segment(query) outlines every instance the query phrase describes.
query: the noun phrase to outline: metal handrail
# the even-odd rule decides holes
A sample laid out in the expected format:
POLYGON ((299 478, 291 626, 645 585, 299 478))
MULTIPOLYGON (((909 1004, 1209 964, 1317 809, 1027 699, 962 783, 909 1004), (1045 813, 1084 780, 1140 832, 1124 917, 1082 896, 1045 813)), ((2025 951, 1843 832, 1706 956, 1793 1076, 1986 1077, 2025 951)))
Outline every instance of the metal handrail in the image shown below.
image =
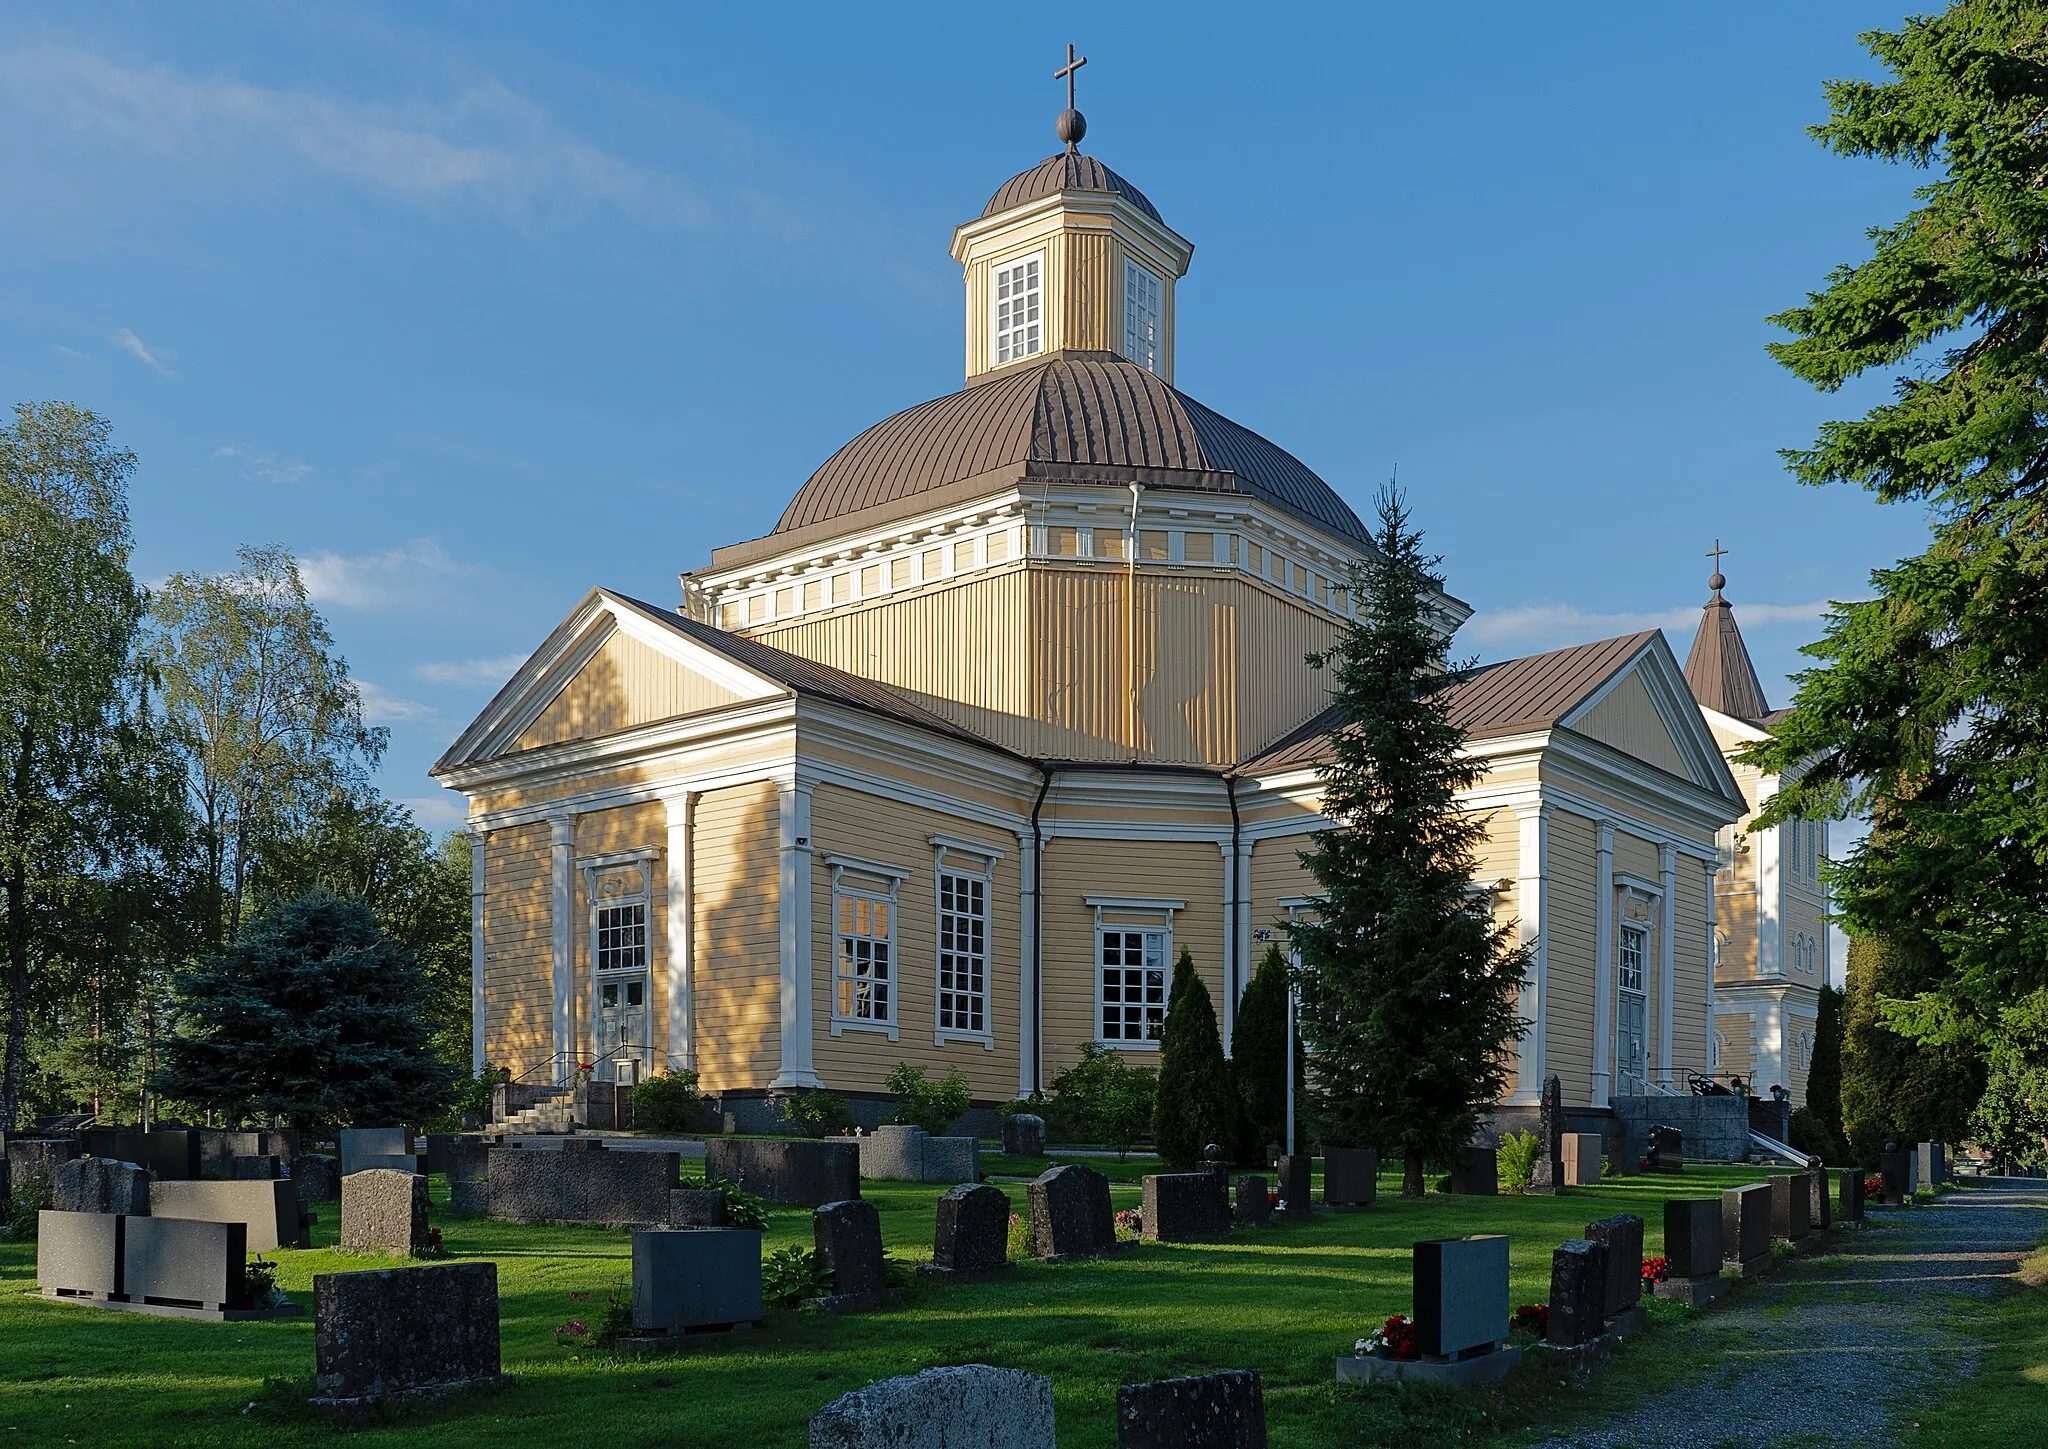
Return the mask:
POLYGON ((1811 1157, 1786 1143, 1781 1142, 1751 1128, 1749 1135, 1752 1143, 1798 1167, 1807 1168, 1819 1165, 1819 1159, 1811 1157))

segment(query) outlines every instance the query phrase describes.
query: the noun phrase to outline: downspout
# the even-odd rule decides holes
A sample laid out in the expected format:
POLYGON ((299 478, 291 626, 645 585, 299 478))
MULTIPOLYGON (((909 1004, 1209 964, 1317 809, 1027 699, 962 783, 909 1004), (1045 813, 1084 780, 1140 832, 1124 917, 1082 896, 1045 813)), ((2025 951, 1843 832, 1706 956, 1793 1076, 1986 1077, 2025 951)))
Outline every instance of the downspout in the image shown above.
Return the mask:
POLYGON ((1139 540, 1139 514, 1143 484, 1133 480, 1129 485, 1132 497, 1129 532, 1126 547, 1126 740, 1134 758, 1138 752, 1136 729, 1136 707, 1138 688, 1136 649, 1135 598, 1136 556, 1139 540))
POLYGON ((1237 1003, 1241 995, 1245 962, 1238 958, 1241 946, 1240 917, 1244 884, 1240 874, 1241 818, 1235 791, 1235 775, 1224 775, 1224 781, 1232 825, 1227 877, 1225 954, 1226 968, 1226 1007, 1224 1017, 1224 1047, 1227 1057, 1232 1054, 1237 1003))
POLYGON ((1042 1068, 1043 1010, 1042 878, 1043 842, 1040 814, 1053 780, 1053 769, 1040 763, 1041 783, 1031 811, 1032 855, 1031 889, 1033 1024, 1032 1040, 1030 1044, 1033 1088, 1040 1093, 1045 1089, 1042 1068))

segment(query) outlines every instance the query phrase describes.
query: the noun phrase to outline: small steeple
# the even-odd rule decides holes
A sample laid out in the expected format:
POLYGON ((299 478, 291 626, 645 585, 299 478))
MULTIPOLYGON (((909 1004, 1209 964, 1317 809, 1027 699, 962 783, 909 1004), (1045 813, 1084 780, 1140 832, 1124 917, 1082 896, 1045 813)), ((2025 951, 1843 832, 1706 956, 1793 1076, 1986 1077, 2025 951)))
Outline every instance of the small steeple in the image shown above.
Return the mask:
POLYGON ((1079 143, 1086 134, 1086 118, 1075 106, 1075 78, 1077 71, 1088 63, 1087 56, 1076 57, 1075 48, 1070 41, 1067 45, 1067 64, 1054 72, 1054 79, 1065 79, 1067 86, 1067 108, 1056 120, 1056 133, 1069 154, 1077 153, 1079 143))
POLYGON ((1771 713, 1730 604, 1723 595, 1726 579, 1719 569, 1719 561, 1726 553, 1717 540, 1707 556, 1715 560, 1715 571, 1708 580, 1711 593, 1685 665, 1685 679, 1701 706, 1738 719, 1760 722, 1771 713))

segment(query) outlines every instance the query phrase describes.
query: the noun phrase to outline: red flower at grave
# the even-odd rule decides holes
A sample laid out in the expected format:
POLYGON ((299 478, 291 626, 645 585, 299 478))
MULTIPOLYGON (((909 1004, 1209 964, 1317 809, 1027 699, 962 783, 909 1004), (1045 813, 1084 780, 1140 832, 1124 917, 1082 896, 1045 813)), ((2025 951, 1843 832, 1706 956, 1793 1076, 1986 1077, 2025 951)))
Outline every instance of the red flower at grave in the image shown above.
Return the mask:
POLYGON ((1642 1285, 1645 1290, 1654 1289, 1654 1285, 1667 1281, 1669 1274, 1668 1258, 1662 1256, 1645 1259, 1642 1264, 1642 1285))
POLYGON ((1277 1190, 1268 1190, 1268 1203, 1269 1209, 1277 1209, 1280 1199, 1277 1190))
POLYGON ((1388 1318, 1383 1326, 1382 1333, 1391 1357, 1398 1360, 1412 1360, 1420 1358, 1413 1321, 1406 1315, 1397 1315, 1388 1318))
POLYGON ((1864 1194, 1867 1199, 1877 1200, 1881 1201, 1884 1196, 1884 1182, 1881 1175, 1875 1175, 1864 1178, 1864 1194))
POLYGON ((1511 1316, 1510 1329, 1531 1329, 1540 1337, 1547 1336, 1548 1306, 1542 1303, 1520 1305, 1511 1316))

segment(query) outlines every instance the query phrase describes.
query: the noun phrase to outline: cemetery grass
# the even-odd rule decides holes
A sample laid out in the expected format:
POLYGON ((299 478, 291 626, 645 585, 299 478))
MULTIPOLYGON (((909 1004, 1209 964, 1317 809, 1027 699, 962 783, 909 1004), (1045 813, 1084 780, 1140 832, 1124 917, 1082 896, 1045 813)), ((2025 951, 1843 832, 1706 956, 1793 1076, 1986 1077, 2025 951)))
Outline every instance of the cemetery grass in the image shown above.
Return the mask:
MULTIPOLYGON (((296 1402, 310 1391, 314 1341, 310 1316, 263 1323, 210 1325, 50 1304, 33 1297, 34 1244, 0 1243, 0 1443, 110 1445, 290 1445, 328 1442, 347 1432, 357 1444, 502 1447, 506 1442, 802 1449, 809 1416, 843 1392, 924 1366, 981 1361, 1051 1376, 1064 1449, 1105 1449, 1114 1444, 1113 1405, 1118 1384, 1226 1368, 1254 1368, 1263 1375, 1274 1449, 1353 1445, 1512 1444, 1555 1415, 1598 1411, 1609 1397, 1638 1397, 1686 1369, 1674 1335, 1647 1333, 1623 1346, 1627 1369, 1570 1392, 1525 1366, 1500 1397, 1338 1389, 1332 1360, 1388 1315, 1408 1310, 1411 1241, 1495 1230, 1512 1235, 1512 1301, 1547 1298, 1550 1249, 1595 1218, 1632 1210, 1646 1219, 1646 1255, 1660 1254, 1663 1197, 1710 1194, 1756 1177, 1756 1169, 1693 1167, 1681 1177, 1635 1176, 1552 1197, 1399 1199, 1397 1176, 1383 1175, 1378 1208, 1238 1234, 1229 1244, 1145 1247, 1088 1264, 1019 1266, 1005 1281, 977 1285, 921 1284, 904 1305, 871 1315, 835 1317, 778 1309, 754 1332, 697 1339, 681 1354, 634 1360, 556 1343, 558 1324, 601 1319, 607 1290, 628 1288, 631 1238, 622 1230, 508 1225, 447 1215, 444 1184, 434 1179, 434 1213, 452 1256, 498 1264, 504 1365, 516 1387, 346 1431, 308 1417, 296 1402)), ((869 1182, 891 1256, 911 1263, 928 1259, 939 1187, 869 1182)), ((380 1265, 333 1252, 339 1210, 322 1204, 313 1250, 278 1253, 280 1285, 309 1312, 312 1275, 380 1265)), ((809 1212, 787 1208, 773 1214, 766 1246, 810 1245, 809 1212)), ((1137 1205, 1135 1183, 1112 1187, 1118 1209, 1137 1205)), ((1652 1316, 1675 1319, 1690 1311, 1657 1302, 1652 1316)), ((1006 1185, 1016 1211, 1025 1208, 1022 1185, 1006 1185)))
POLYGON ((1959 1449, 1963 1446, 2038 1446, 2048 1437, 2048 1339, 2048 1245, 2023 1262, 2012 1290, 1994 1296, 1966 1320, 1966 1331, 1987 1343, 1971 1376, 1962 1379, 1952 1394, 1918 1417, 1906 1444, 1909 1449, 1959 1449))

